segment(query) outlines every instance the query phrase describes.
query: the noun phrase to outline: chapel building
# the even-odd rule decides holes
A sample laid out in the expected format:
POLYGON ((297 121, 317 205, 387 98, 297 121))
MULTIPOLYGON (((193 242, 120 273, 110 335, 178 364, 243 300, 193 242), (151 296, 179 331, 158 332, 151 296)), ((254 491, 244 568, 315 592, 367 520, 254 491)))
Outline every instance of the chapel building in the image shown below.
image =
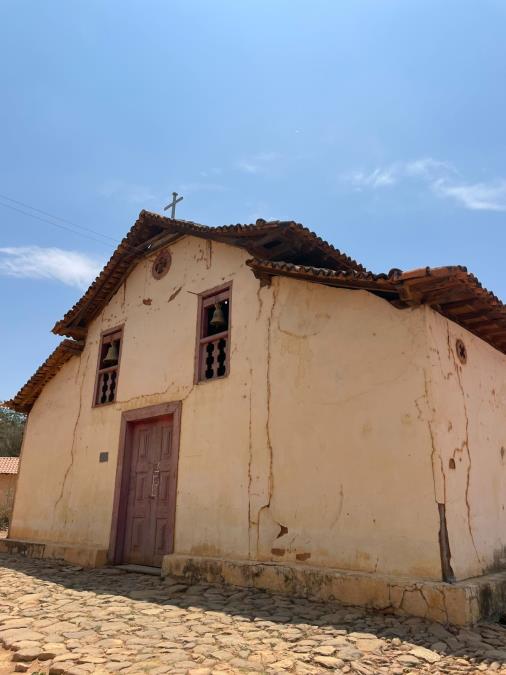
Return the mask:
POLYGON ((143 211, 96 280, 52 330, 64 340, 7 405, 28 415, 11 525, 2 549, 44 557, 59 557, 84 565, 124 564, 159 567, 162 573, 269 588, 465 624, 500 611, 506 555, 506 307, 462 266, 374 274, 296 222, 261 221, 244 226, 207 227, 143 211))

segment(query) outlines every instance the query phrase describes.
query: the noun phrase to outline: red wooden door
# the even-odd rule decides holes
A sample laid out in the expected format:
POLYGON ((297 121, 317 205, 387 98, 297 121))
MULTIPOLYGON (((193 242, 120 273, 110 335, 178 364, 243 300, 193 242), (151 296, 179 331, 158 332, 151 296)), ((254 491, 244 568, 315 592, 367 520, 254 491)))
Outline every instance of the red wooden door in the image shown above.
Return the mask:
POLYGON ((173 419, 167 416, 150 421, 134 423, 131 434, 130 455, 123 562, 146 565, 161 566, 162 556, 172 551, 175 509, 175 499, 177 459, 173 441, 173 419))

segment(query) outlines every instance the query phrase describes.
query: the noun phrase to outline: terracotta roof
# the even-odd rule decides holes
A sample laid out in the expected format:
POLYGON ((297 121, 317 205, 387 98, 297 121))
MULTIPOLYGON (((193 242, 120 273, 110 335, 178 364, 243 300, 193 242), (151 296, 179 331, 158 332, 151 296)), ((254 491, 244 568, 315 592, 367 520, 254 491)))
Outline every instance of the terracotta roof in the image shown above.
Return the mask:
POLYGON ((338 271, 311 266, 282 262, 278 262, 256 259, 245 261, 259 279, 266 279, 270 276, 287 276, 332 286, 355 289, 362 289, 374 292, 393 301, 398 299, 398 292, 395 282, 396 277, 401 274, 400 270, 393 269, 387 274, 375 274, 371 272, 358 270, 344 270, 338 271))
POLYGON ((490 344, 501 352, 506 353, 506 306, 494 294, 483 287, 477 278, 462 266, 424 268, 403 273, 399 279, 399 292, 401 302, 409 306, 423 304, 427 304, 447 318, 453 321, 490 344))
POLYGON ((83 348, 84 344, 73 340, 66 339, 62 341, 28 381, 10 401, 2 403, 3 406, 22 413, 28 413, 45 385, 73 355, 79 354, 83 348))
POLYGON ((155 213, 142 211, 137 221, 119 245, 100 274, 80 299, 53 328, 54 333, 79 339, 85 337, 88 324, 108 302, 138 260, 160 247, 185 235, 190 235, 213 240, 244 248, 252 255, 266 259, 315 265, 335 270, 352 269, 366 271, 362 266, 300 224, 290 221, 268 221, 258 220, 255 224, 210 227, 187 221, 169 219, 155 213))
POLYGON ((484 288, 475 276, 462 266, 452 266, 436 268, 423 268, 406 272, 396 269, 391 270, 388 274, 379 274, 352 271, 340 272, 305 266, 254 259, 246 262, 260 279, 278 275, 304 279, 311 282, 345 288, 364 289, 383 297, 399 308, 426 304, 441 314, 487 342, 500 351, 506 354, 506 306, 491 292, 484 288))
POLYGON ((19 465, 19 457, 8 457, 0 456, 0 474, 17 474, 19 465))
POLYGON ((143 257, 185 235, 191 235, 245 248, 254 258, 246 262, 261 281, 266 282, 273 276, 281 275, 336 287, 367 290, 387 300, 399 308, 426 304, 487 342, 500 351, 506 354, 506 306, 491 292, 483 288, 477 278, 461 266, 419 269, 407 272, 395 268, 386 274, 374 274, 301 225, 292 221, 258 221, 251 225, 236 225, 209 227, 186 221, 169 219, 154 213, 142 211, 137 221, 119 245, 100 274, 81 298, 53 328, 53 332, 78 339, 63 340, 60 344, 12 400, 4 404, 19 412, 28 412, 44 386, 72 356, 81 352, 89 323, 107 303, 136 263, 143 257))

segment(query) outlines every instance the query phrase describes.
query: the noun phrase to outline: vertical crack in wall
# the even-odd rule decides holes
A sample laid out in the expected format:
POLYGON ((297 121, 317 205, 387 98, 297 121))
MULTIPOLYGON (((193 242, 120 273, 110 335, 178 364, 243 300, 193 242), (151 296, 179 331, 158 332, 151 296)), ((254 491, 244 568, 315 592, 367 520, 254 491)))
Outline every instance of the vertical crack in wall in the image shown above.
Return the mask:
POLYGON ((462 447, 466 449, 468 460, 466 479, 465 498, 467 513, 467 518, 468 528, 471 540, 478 561, 481 566, 481 561, 475 541, 471 525, 471 508, 469 498, 470 481, 472 466, 472 462, 469 444, 469 420, 465 392, 461 377, 460 365, 457 362, 454 351, 451 346, 450 328, 447 322, 447 336, 448 350, 450 358, 453 362, 461 395, 465 419, 465 436, 462 447))
MULTIPOLYGON (((272 300, 267 321, 266 350, 266 417, 265 426, 266 442, 269 455, 268 497, 266 503, 259 508, 257 515, 257 556, 259 549, 260 525, 260 516, 262 511, 270 507, 274 487, 273 464, 273 449, 270 431, 271 386, 270 378, 271 362, 271 346, 272 324, 273 316, 278 294, 278 287, 276 283, 268 287, 272 289, 272 300)), ((261 298, 261 287, 258 288, 258 296, 260 304, 260 312, 264 304, 261 298)))
POLYGON ((438 508, 440 520, 439 538, 439 542, 441 558, 442 577, 445 582, 451 583, 455 582, 455 575, 451 563, 451 555, 448 532, 446 518, 446 509, 444 503, 438 503, 438 508))
POLYGON ((344 502, 344 493, 343 484, 340 484, 339 495, 339 502, 336 514, 329 525, 329 529, 333 529, 338 523, 340 519, 342 513, 344 502))
MULTIPOLYGON (((426 367, 423 368, 424 384, 424 396, 419 398, 425 398, 427 413, 427 423, 431 445, 431 464, 435 502, 438 508, 439 524, 438 539, 441 564, 441 572, 443 581, 450 582, 455 581, 455 576, 451 564, 451 559, 449 539, 446 518, 446 503, 447 499, 446 478, 441 452, 439 452, 437 448, 435 432, 433 427, 431 401, 430 380, 426 367), (437 472, 441 477, 442 486, 438 487, 437 472), (438 472, 437 463, 440 467, 438 472)), ((435 347, 436 352, 442 374, 444 379, 448 379, 444 372, 439 350, 435 347)), ((415 402, 419 415, 420 420, 424 419, 423 413, 417 399, 415 402)), ((430 325, 427 325, 428 331, 432 333, 430 325)), ((431 334, 432 342, 435 344, 434 336, 431 334)))
POLYGON ((251 517, 251 502, 252 480, 252 406, 251 383, 252 375, 254 374, 250 366, 250 380, 249 403, 249 445, 248 468, 248 558, 251 559, 251 529, 253 524, 251 517))
MULTIPOLYGON (((430 416, 427 420, 427 424, 431 443, 431 462, 433 482, 435 503, 439 505, 438 496, 438 490, 436 476, 436 454, 438 456, 443 488, 443 499, 446 503, 446 478, 443 465, 442 458, 437 449, 435 436, 430 416)), ((429 379, 425 368, 423 369, 424 383, 424 396, 418 398, 425 398, 427 408, 430 410, 430 406, 429 379)), ((423 413, 418 401, 420 400, 416 398, 415 405, 419 413, 419 419, 423 420, 423 413)))
POLYGON ((270 432, 271 395, 271 383, 270 379, 271 361, 271 344, 272 322, 273 314, 277 299, 277 286, 273 286, 273 297, 267 324, 267 344, 266 367, 266 392, 267 396, 266 403, 266 425, 265 425, 267 445, 269 453, 269 474, 268 493, 269 497, 266 506, 269 507, 271 502, 274 486, 273 463, 273 450, 270 432))
MULTIPOLYGON (((79 405, 75 423, 73 428, 72 441, 70 452, 70 461, 63 478, 61 489, 59 496, 55 503, 54 508, 55 511, 63 496, 67 479, 74 463, 74 454, 77 428, 80 418, 82 406, 82 398, 85 376, 91 352, 89 349, 79 390, 79 405)), ((81 375, 82 359, 80 356, 77 378, 81 375)), ((66 524, 66 517, 65 522, 66 524)))

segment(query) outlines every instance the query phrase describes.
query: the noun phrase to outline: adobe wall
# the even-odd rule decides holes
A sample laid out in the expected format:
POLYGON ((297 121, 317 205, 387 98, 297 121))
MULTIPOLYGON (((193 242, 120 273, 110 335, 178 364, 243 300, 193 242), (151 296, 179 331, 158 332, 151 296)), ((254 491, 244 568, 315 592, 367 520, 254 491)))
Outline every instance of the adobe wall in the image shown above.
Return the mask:
POLYGON ((439 517, 434 492, 425 372, 429 363, 425 310, 398 310, 367 292, 341 290, 284 278, 273 279, 271 286, 261 287, 245 263, 248 255, 240 249, 187 237, 170 246, 173 262, 168 275, 156 282, 151 275, 151 258, 139 263, 99 317, 91 325, 83 355, 71 359, 45 388, 31 412, 25 437, 11 538, 108 549, 121 412, 165 402, 182 400, 182 416, 175 540, 176 554, 293 562, 440 580, 439 517), (197 304, 196 294, 233 279, 232 303, 231 366, 229 378, 195 385, 193 381, 197 304), (117 402, 104 407, 91 407, 100 332, 125 323, 117 402), (99 452, 109 451, 109 462, 99 464, 99 452))
POLYGON ((157 281, 151 275, 153 256, 136 266, 105 309, 90 326, 84 350, 79 358, 72 358, 47 385, 30 413, 22 454, 19 484, 10 538, 73 544, 108 549, 119 439, 121 412, 170 401, 183 401, 179 472, 176 545, 183 548, 209 541, 209 550, 240 557, 248 553, 248 518, 247 478, 252 370, 255 361, 262 373, 262 323, 249 320, 259 311, 258 282, 244 263, 247 257, 242 250, 187 237, 171 246, 172 265, 168 275, 157 281), (233 279, 233 310, 231 373, 227 379, 194 385, 194 362, 198 293, 233 279), (125 323, 116 403, 100 407, 92 407, 100 332, 125 323), (99 464, 99 453, 109 452, 109 462, 99 464), (43 484, 45 489, 34 494, 34 486, 43 484))
POLYGON ((269 325, 270 343, 269 383, 271 479, 269 506, 260 511, 262 559, 302 561, 312 565, 329 565, 343 569, 441 579, 441 567, 438 540, 438 522, 430 460, 430 437, 425 423, 426 397, 423 372, 428 362, 424 310, 399 310, 365 291, 349 291, 281 278, 273 288, 273 307, 269 325), (274 542, 263 534, 272 522, 271 537, 276 533, 275 523, 287 529, 274 542))
POLYGON ((431 371, 426 375, 431 398, 431 414, 430 425, 432 437, 435 486, 438 501, 446 505, 446 516, 452 567, 457 580, 505 568, 506 560, 506 356, 456 324, 433 312, 427 312, 431 357, 431 371), (467 354, 467 361, 463 364, 457 355, 456 340, 463 340, 467 354))

